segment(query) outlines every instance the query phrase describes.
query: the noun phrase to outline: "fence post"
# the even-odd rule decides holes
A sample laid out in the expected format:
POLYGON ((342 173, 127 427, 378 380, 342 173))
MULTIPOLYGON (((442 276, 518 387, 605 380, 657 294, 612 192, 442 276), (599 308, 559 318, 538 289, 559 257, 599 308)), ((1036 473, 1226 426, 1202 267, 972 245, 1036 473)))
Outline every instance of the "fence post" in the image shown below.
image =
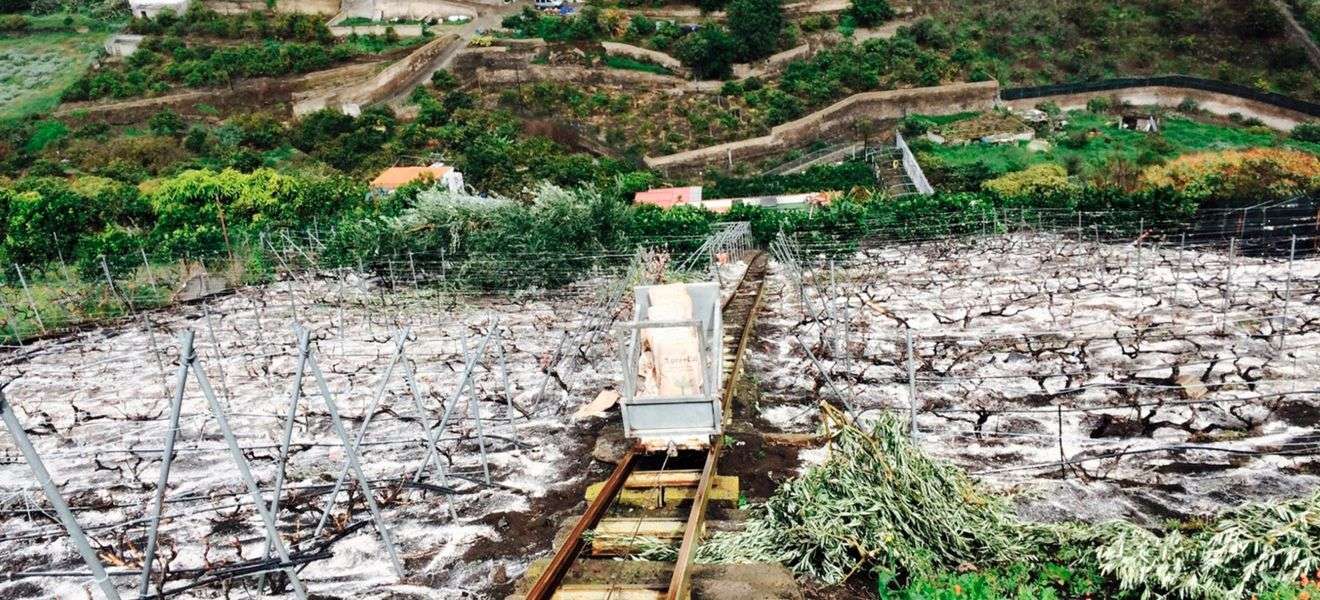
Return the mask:
POLYGON ((1290 302, 1293 277, 1293 265, 1295 257, 1297 237, 1295 233, 1291 236, 1289 261, 1287 271, 1287 277, 1285 285, 1284 302, 1282 310, 1279 345, 1279 352, 1283 352, 1285 348, 1287 320, 1290 302))
POLYGON ((19 277, 21 285, 34 317, 43 335, 47 334, 47 331, 27 282, 24 274, 20 266, 14 262, 14 267, 19 277))
MULTIPOLYGON (((398 557, 391 533, 386 526, 373 494, 370 483, 360 465, 358 454, 368 428, 402 354, 405 332, 400 332, 396 338, 396 343, 392 357, 375 396, 366 412, 354 441, 350 441, 338 411, 337 405, 322 371, 316 362, 314 353, 309 351, 304 357, 308 368, 312 373, 331 419, 332 426, 343 447, 347 459, 329 495, 312 538, 316 538, 322 532, 335 501, 350 471, 354 474, 362 488, 362 493, 387 553, 394 571, 400 580, 404 577, 403 567, 398 557)), ((298 325, 300 334, 303 329, 298 325)))
MULTIPOLYGON (((200 391, 205 398, 227 445, 233 462, 253 502, 254 506, 262 521, 268 538, 274 546, 281 563, 286 565, 291 564, 291 558, 284 541, 280 538, 276 522, 252 474, 241 447, 230 426, 228 418, 211 387, 204 369, 197 365, 195 353, 189 360, 189 368, 193 373, 200 391)), ((306 591, 292 566, 282 568, 288 576, 295 595, 300 600, 306 600, 306 591)))
POLYGON ((158 346, 155 339, 154 330, 147 318, 137 313, 130 297, 120 292, 115 285, 104 255, 100 255, 99 260, 112 294, 119 297, 129 311, 130 315, 139 318, 147 331, 151 348, 161 376, 164 394, 168 396, 169 392, 163 360, 158 346))
POLYGON ((1066 479, 1067 472, 1066 467, 1068 462, 1064 446, 1063 431, 1062 405, 1056 405, 1058 432, 1057 436, 1060 459, 1060 465, 1061 477, 1066 479))
POLYGON ((158 283, 152 270, 151 269, 147 256, 144 249, 140 246, 139 250, 142 260, 144 269, 148 277, 148 279, 153 288, 158 287, 158 283))
POLYGON ((915 375, 916 371, 914 352, 914 344, 911 329, 909 326, 905 331, 907 350, 907 361, 909 393, 910 440, 915 446, 919 434, 917 422, 917 388, 915 375))
POLYGON ((189 367, 193 354, 194 333, 190 329, 180 334, 180 352, 179 367, 176 377, 176 387, 172 396, 168 423, 157 487, 153 496, 145 550, 143 556, 143 563, 139 586, 139 595, 145 597, 149 591, 151 574, 156 553, 157 537, 162 508, 174 456, 174 445, 178 435, 181 409, 189 367))
POLYGON ((1236 261, 1237 238, 1230 238, 1229 252, 1227 270, 1224 284, 1223 303, 1221 314, 1220 333, 1222 334, 1226 329, 1227 316, 1232 300, 1232 288, 1233 274, 1236 261))

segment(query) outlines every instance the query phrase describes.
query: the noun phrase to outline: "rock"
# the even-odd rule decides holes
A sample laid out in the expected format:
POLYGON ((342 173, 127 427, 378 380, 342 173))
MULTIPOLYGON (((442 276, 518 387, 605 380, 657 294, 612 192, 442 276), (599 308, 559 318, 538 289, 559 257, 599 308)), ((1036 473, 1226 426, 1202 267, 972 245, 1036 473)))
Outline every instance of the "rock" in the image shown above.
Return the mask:
POLYGON ((1027 131, 1016 133, 1000 133, 985 136, 981 138, 981 143, 992 144, 998 144, 1015 143, 1034 140, 1035 136, 1035 131, 1027 131))
POLYGON ((593 458, 602 462, 613 464, 619 462, 630 446, 629 440, 625 439, 620 425, 613 425, 603 429, 597 438, 592 454, 593 458))
POLYGON ((190 302, 199 300, 203 298, 224 292, 229 288, 225 278, 200 271, 187 278, 182 286, 174 293, 173 300, 177 302, 190 302))
POLYGON ((923 137, 927 140, 937 145, 942 145, 947 142, 946 138, 936 133, 932 132, 927 132, 923 137))
POLYGON ((1052 144, 1048 141, 1041 139, 1036 139, 1029 142, 1026 147, 1030 152, 1046 152, 1052 149, 1052 144))
POLYGON ((1183 392, 1186 397, 1191 400, 1196 400, 1205 396, 1208 392, 1207 388, 1197 375, 1189 374, 1182 374, 1175 378, 1175 382, 1182 387, 1183 392))

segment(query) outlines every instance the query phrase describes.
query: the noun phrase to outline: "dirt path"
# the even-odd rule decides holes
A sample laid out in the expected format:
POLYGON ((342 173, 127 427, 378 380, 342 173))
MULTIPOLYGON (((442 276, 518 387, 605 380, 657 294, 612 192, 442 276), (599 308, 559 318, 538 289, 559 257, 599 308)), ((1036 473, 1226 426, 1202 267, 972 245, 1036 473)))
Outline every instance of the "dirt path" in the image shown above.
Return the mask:
POLYGON ((1288 25, 1290 37, 1304 48, 1310 61, 1314 68, 1320 69, 1320 47, 1312 37, 1296 18, 1285 0, 1271 0, 1275 6, 1284 17, 1288 25))

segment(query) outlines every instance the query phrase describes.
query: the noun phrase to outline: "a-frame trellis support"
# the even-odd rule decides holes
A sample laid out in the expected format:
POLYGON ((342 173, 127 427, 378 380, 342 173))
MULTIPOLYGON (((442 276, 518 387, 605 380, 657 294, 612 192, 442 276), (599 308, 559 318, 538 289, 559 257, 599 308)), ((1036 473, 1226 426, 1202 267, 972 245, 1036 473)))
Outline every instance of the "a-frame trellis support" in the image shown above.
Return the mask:
MULTIPOLYGON (((310 372, 325 403, 334 429, 345 452, 346 460, 334 486, 327 498, 320 518, 311 539, 317 539, 325 526, 336 499, 350 471, 357 481, 372 517, 396 576, 401 580, 404 576, 404 570, 390 531, 385 522, 374 496, 370 482, 365 475, 358 456, 358 452, 369 426, 372 417, 401 355, 401 340, 397 345, 385 374, 354 440, 350 440, 341 418, 332 392, 310 346, 310 333, 300 325, 295 324, 294 329, 299 338, 299 358, 294 389, 300 389, 304 372, 310 372)), ((282 451, 281 456, 287 456, 287 445, 282 451)), ((297 410, 291 407, 290 414, 297 410)))
POLYGON ((182 403, 189 373, 192 373, 199 389, 205 398, 224 438, 233 462, 263 522, 267 536, 267 543, 272 546, 283 565, 281 569, 287 574, 295 596, 300 600, 306 600, 306 591, 291 565, 290 555, 277 530, 275 518, 253 476, 224 411, 194 350, 194 331, 185 331, 180 336, 180 352, 175 391, 171 404, 169 422, 163 453, 159 482, 153 498, 147 538, 147 544, 139 587, 140 594, 144 597, 148 594, 164 497, 167 489, 173 458, 173 447, 178 435, 182 403))

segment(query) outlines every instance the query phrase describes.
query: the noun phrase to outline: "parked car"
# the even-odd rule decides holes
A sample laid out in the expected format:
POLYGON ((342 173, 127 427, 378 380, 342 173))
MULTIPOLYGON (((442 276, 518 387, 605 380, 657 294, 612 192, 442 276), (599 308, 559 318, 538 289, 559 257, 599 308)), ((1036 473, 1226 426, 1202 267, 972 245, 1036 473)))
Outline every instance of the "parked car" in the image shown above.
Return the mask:
POLYGON ((534 5, 539 9, 558 8, 563 5, 563 0, 534 0, 534 5))

